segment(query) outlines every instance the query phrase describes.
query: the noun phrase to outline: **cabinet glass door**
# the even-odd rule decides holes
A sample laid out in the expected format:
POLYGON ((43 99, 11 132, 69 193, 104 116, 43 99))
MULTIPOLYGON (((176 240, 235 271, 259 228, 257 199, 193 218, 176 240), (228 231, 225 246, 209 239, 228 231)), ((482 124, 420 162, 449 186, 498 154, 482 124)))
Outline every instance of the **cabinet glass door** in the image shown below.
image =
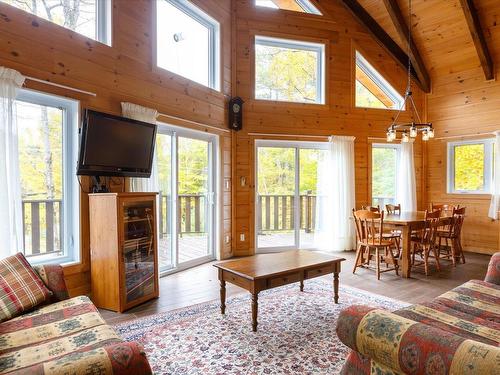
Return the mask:
POLYGON ((125 302, 127 304, 154 293, 155 289, 155 268, 154 263, 155 259, 154 232, 155 225, 154 216, 154 206, 153 201, 125 202, 123 208, 124 235, 123 244, 124 283, 126 295, 125 302))

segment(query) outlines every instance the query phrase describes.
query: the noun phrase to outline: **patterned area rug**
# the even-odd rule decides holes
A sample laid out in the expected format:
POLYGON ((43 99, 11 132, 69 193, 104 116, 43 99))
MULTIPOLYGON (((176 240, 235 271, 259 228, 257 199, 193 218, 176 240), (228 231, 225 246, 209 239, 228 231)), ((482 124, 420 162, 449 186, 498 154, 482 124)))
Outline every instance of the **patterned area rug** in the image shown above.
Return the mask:
POLYGON ((336 320, 342 308, 354 304, 366 304, 393 310, 407 306, 407 304, 349 287, 340 287, 338 306, 333 303, 332 283, 327 279, 306 280, 304 292, 299 292, 299 286, 295 284, 263 292, 259 296, 259 322, 257 334, 251 331, 250 295, 246 293, 227 298, 226 316, 220 315, 219 300, 151 316, 115 326, 118 333, 127 340, 137 341, 143 345, 155 373, 164 374, 338 374, 349 350, 337 338, 335 332, 336 320))

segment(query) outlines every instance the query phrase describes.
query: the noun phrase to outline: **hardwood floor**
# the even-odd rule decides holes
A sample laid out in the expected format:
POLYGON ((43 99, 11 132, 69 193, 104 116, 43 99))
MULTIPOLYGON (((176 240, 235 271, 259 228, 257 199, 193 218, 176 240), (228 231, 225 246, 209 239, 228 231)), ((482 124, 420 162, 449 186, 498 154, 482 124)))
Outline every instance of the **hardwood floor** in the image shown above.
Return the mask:
MULTIPOLYGON (((466 253, 466 264, 461 264, 454 268, 450 262, 442 261, 442 270, 438 273, 431 264, 431 274, 427 277, 423 272, 423 267, 417 267, 412 270, 412 279, 404 279, 397 276, 392 272, 382 273, 381 280, 377 281, 374 271, 358 268, 355 274, 351 274, 354 262, 354 252, 341 253, 347 259, 342 265, 342 271, 340 275, 340 285, 347 285, 410 303, 416 303, 433 298, 471 279, 483 279, 485 274, 490 256, 472 253, 466 253)), ((164 277, 160 279, 160 298, 140 305, 122 314, 104 310, 99 310, 108 324, 114 324, 157 313, 185 307, 219 298, 219 285, 216 269, 212 262, 194 268, 164 277)), ((244 290, 231 284, 227 284, 226 289, 227 297, 240 293, 249 293, 244 290)), ((332 280, 332 275, 328 275, 324 278, 332 280)))

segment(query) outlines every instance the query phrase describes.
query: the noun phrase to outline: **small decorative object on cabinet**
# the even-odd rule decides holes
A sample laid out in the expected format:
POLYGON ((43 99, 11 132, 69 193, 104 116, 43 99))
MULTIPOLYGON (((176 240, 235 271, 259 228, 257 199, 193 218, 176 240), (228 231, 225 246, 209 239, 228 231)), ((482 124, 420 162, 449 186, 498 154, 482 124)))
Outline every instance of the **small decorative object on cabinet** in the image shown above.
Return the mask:
POLYGON ((146 301, 159 296, 156 230, 156 199, 157 193, 100 193, 98 194, 89 194, 91 266, 91 283, 92 299, 95 305, 101 308, 121 312, 146 301))

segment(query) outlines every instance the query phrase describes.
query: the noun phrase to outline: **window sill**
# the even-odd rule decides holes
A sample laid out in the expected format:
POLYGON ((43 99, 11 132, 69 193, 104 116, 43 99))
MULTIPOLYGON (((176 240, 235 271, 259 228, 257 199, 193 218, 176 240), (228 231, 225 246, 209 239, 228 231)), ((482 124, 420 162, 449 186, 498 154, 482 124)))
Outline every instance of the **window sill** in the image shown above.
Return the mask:
POLYGON ((247 101, 248 105, 260 106, 265 107, 276 107, 287 108, 287 109, 291 108, 301 110, 307 109, 316 110, 329 110, 330 106, 325 103, 306 103, 286 101, 269 100, 263 99, 258 99, 254 98, 247 101))
POLYGON ((491 197, 491 193, 481 193, 475 192, 471 193, 463 192, 447 192, 446 194, 450 196, 459 197, 466 199, 488 199, 488 201, 491 197))

